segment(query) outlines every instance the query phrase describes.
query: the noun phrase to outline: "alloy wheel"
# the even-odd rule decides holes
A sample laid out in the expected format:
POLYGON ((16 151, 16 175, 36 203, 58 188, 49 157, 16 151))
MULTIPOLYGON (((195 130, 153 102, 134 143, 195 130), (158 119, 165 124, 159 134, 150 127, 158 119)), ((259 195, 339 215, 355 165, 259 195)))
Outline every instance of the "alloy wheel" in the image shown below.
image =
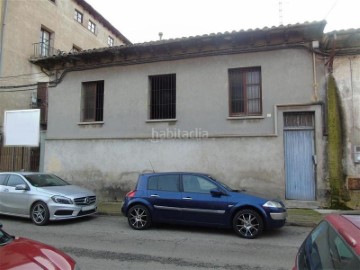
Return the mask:
POLYGON ((42 225, 46 224, 49 218, 49 212, 47 207, 44 203, 40 202, 38 203, 37 203, 32 207, 31 216, 32 221, 37 225, 42 225))
POLYGON ((236 233, 242 237, 251 239, 257 237, 262 232, 263 228, 263 222, 260 216, 255 211, 251 210, 243 210, 236 214, 233 221, 233 227, 236 233))
POLYGON ((150 226, 151 220, 151 218, 148 209, 145 207, 140 205, 136 205, 129 210, 128 217, 128 221, 131 227, 137 230, 140 230, 145 229, 150 226))

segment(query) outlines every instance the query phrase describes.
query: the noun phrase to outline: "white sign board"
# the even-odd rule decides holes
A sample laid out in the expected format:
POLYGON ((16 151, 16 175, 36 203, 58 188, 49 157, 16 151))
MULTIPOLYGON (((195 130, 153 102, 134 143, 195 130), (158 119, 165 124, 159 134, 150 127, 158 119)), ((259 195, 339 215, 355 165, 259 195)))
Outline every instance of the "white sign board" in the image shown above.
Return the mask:
POLYGON ((4 118, 4 146, 39 146, 40 130, 40 109, 31 109, 29 110, 23 110, 5 111, 4 118))

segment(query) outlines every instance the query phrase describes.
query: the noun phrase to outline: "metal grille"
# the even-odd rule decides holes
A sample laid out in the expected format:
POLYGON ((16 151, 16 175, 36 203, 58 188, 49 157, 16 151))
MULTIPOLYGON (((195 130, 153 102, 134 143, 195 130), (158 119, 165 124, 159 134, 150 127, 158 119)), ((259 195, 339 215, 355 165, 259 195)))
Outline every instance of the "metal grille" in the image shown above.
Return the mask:
POLYGON ((103 121, 103 113, 104 91, 104 81, 97 81, 95 82, 87 82, 83 83, 82 94, 82 121, 85 122, 99 121, 103 121))
POLYGON ((90 205, 95 203, 96 201, 96 196, 89 196, 87 197, 83 197, 74 199, 75 204, 78 205, 90 205))
POLYGON ((261 115, 262 111, 262 104, 261 100, 262 96, 261 91, 261 69, 257 67, 255 68, 245 68, 229 69, 229 82, 230 116, 253 115, 261 115))
POLYGON ((312 112, 287 112, 289 113, 284 113, 284 127, 288 129, 291 128, 311 128, 311 130, 314 126, 314 113, 312 112))
POLYGON ((150 84, 150 119, 176 119, 176 74, 167 74, 169 75, 149 76, 150 84))

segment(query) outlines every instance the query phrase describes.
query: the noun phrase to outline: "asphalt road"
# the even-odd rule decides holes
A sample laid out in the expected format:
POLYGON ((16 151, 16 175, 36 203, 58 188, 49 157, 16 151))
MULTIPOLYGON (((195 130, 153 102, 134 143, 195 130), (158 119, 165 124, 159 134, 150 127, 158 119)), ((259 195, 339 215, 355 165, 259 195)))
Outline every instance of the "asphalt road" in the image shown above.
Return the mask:
POLYGON ((117 216, 97 216, 71 221, 51 223, 46 226, 40 227, 32 224, 29 220, 10 217, 0 216, 0 221, 7 232, 13 235, 28 237, 54 246, 70 254, 78 263, 82 270, 99 270, 134 269, 138 270, 164 269, 168 270, 215 269, 291 269, 293 265, 295 256, 298 248, 311 229, 304 227, 287 226, 279 230, 264 233, 259 239, 248 240, 237 237, 231 230, 227 230, 167 225, 158 225, 146 231, 135 231, 129 227, 125 218, 117 216))

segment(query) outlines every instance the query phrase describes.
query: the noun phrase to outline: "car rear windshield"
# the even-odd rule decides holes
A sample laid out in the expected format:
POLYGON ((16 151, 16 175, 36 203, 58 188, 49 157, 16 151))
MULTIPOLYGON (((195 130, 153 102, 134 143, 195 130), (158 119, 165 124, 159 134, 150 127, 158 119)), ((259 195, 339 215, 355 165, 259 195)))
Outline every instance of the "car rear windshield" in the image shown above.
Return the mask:
POLYGON ((70 185, 66 181, 54 175, 50 174, 33 174, 31 175, 27 175, 23 176, 30 182, 30 184, 36 187, 42 187, 57 186, 61 186, 70 185))

